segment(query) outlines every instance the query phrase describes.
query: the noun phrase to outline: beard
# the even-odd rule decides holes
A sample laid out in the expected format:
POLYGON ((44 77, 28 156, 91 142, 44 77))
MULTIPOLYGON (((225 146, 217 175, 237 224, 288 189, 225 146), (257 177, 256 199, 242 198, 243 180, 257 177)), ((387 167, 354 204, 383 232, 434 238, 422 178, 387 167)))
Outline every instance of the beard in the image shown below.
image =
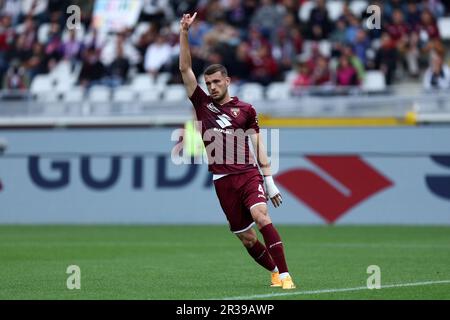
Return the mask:
POLYGON ((219 102, 223 100, 225 97, 227 93, 227 91, 225 91, 225 92, 216 98, 212 97, 212 98, 215 102, 219 102))

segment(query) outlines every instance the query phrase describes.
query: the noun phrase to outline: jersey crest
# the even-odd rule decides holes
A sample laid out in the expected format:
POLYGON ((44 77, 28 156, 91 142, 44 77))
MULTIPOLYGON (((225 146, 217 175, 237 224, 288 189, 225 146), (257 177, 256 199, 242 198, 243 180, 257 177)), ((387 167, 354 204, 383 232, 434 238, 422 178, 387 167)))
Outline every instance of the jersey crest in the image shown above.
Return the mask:
POLYGON ((235 118, 239 116, 240 112, 240 109, 238 108, 231 108, 231 113, 235 118))

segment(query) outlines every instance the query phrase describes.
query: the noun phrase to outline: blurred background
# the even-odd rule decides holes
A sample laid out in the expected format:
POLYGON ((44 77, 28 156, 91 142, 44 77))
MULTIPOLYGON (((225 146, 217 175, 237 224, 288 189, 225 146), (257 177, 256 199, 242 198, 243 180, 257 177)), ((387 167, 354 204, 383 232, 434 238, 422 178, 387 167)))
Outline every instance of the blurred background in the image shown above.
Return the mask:
MULTIPOLYGON (((448 178, 450 143, 450 71, 449 67, 450 23, 450 2, 437 0, 344 1, 264 0, 171 1, 167 0, 0 0, 0 136, 3 153, 0 157, 1 207, 0 222, 88 222, 223 223, 220 208, 212 192, 210 178, 204 165, 175 165, 171 159, 172 150, 180 138, 173 138, 173 129, 180 129, 185 141, 200 141, 191 131, 192 108, 183 87, 178 69, 178 43, 179 21, 182 13, 199 13, 189 35, 194 70, 204 88, 203 69, 211 63, 223 63, 232 79, 231 94, 255 105, 261 127, 268 130, 267 143, 277 157, 278 182, 288 197, 279 221, 297 223, 450 223, 450 182, 448 178), (189 204, 187 216, 183 203, 189 204), (21 201, 23 194, 31 201, 21 201)), ((198 148, 186 148, 183 156, 202 158, 201 141, 198 148)))

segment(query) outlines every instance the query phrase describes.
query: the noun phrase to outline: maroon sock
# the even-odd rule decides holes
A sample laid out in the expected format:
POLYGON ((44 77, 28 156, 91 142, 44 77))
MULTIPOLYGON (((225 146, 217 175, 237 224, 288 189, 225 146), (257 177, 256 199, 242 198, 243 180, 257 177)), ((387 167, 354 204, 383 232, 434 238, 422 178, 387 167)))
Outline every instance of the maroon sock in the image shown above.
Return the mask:
POLYGON ((277 231, 272 224, 267 224, 269 225, 264 226, 260 231, 263 236, 266 246, 270 254, 279 270, 280 273, 288 272, 288 270, 284 254, 283 243, 282 245, 281 239, 277 231))
POLYGON ((255 244, 250 248, 246 249, 256 262, 265 268, 270 271, 274 270, 276 266, 271 257, 268 251, 264 245, 260 242, 257 240, 255 244))

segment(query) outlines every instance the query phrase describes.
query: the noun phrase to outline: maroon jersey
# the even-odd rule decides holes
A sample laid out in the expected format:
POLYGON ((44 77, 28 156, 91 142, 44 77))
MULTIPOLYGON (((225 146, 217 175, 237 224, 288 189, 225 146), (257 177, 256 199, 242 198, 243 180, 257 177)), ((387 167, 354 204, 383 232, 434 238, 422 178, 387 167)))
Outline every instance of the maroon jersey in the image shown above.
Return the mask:
POLYGON ((249 134, 259 133, 256 110, 250 104, 240 101, 237 97, 233 97, 231 101, 221 105, 214 102, 212 98, 205 93, 198 85, 190 99, 195 109, 198 121, 201 121, 202 129, 202 135, 208 158, 208 170, 215 174, 228 174, 239 173, 257 169, 254 157, 249 148, 249 134))

